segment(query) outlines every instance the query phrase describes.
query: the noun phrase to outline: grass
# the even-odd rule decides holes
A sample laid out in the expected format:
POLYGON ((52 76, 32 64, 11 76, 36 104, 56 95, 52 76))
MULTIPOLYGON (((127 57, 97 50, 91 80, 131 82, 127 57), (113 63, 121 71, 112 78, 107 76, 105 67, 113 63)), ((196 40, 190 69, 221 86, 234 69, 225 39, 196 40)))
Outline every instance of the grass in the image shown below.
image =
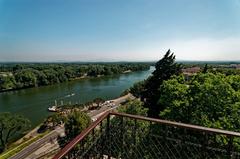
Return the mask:
POLYGON ((22 150, 26 147, 30 145, 31 144, 44 136, 50 132, 48 131, 45 132, 33 138, 31 138, 25 141, 19 145, 11 146, 11 148, 7 150, 7 151, 0 155, 0 159, 7 159, 12 156, 16 154, 22 150))

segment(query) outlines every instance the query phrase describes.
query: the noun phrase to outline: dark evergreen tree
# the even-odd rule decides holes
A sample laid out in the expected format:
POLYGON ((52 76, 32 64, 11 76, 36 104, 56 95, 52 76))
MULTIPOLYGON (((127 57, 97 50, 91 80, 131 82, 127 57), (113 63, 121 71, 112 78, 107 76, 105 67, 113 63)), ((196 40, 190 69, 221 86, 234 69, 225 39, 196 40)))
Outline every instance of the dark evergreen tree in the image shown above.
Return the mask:
POLYGON ((207 73, 208 69, 208 64, 205 64, 204 68, 202 72, 205 73, 207 73))
POLYGON ((149 108, 148 116, 156 118, 160 117, 159 116, 160 111, 164 109, 164 106, 159 105, 158 102, 161 93, 160 86, 163 82, 165 80, 169 80, 172 75, 176 75, 180 74, 181 70, 181 65, 176 63, 175 60, 175 55, 169 49, 162 59, 158 61, 155 65, 155 71, 152 73, 152 77, 151 75, 146 82, 144 91, 142 93, 142 99, 145 103, 145 105, 148 109, 149 108))

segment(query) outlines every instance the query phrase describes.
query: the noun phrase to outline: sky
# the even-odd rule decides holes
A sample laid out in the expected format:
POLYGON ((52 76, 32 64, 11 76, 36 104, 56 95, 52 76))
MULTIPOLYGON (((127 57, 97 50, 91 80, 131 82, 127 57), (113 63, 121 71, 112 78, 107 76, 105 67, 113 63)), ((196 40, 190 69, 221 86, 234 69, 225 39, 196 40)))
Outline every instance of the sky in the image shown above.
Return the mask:
POLYGON ((24 62, 75 61, 155 61, 161 58, 169 48, 175 53, 177 60, 193 60, 204 61, 208 60, 212 61, 221 60, 240 60, 240 0, 0 0, 0 61, 5 62, 26 61, 24 62))

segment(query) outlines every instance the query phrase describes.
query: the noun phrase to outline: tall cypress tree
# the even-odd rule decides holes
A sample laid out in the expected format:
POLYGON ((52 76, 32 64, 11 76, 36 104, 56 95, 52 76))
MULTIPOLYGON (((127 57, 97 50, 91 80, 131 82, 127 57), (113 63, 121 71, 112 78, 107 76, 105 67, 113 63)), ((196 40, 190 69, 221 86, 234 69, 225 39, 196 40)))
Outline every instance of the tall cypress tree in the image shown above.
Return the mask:
POLYGON ((155 70, 152 74, 146 81, 145 88, 143 92, 142 93, 142 99, 145 103, 145 106, 149 108, 148 116, 156 118, 160 117, 159 116, 160 111, 164 109, 164 106, 159 105, 158 102, 159 98, 161 94, 160 86, 163 82, 165 80, 169 80, 172 75, 176 75, 180 74, 181 70, 181 65, 176 63, 175 60, 175 55, 169 49, 161 60, 158 61, 155 65, 155 70))
POLYGON ((205 65, 202 72, 205 73, 207 73, 208 69, 208 64, 205 64, 205 65))

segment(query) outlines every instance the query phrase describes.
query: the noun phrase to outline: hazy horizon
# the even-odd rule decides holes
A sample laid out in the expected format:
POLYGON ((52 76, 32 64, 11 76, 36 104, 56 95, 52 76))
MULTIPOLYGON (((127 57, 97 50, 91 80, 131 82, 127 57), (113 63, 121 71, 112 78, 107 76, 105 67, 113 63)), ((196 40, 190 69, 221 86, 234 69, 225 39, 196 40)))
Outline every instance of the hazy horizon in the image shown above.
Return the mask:
MULTIPOLYGON (((158 61, 159 59, 158 60, 154 60, 146 61, 148 60, 138 61, 129 61, 125 60, 119 61, 65 61, 61 60, 57 61, 0 61, 0 64, 7 63, 17 63, 15 64, 22 63, 53 63, 154 63, 158 61)), ((240 63, 240 60, 180 60, 176 59, 176 62, 189 63, 193 62, 194 63, 240 63)))
POLYGON ((176 0, 169 1, 165 0, 124 0, 120 1, 102 0, 73 0, 69 1, 59 0, 43 1, 21 0, 0 0, 0 62, 56 62, 60 61, 105 62, 134 61, 155 61, 161 58, 169 48, 174 52, 178 61, 240 61, 240 0, 198 0, 194 1, 190 0, 184 0, 180 1, 176 0))

